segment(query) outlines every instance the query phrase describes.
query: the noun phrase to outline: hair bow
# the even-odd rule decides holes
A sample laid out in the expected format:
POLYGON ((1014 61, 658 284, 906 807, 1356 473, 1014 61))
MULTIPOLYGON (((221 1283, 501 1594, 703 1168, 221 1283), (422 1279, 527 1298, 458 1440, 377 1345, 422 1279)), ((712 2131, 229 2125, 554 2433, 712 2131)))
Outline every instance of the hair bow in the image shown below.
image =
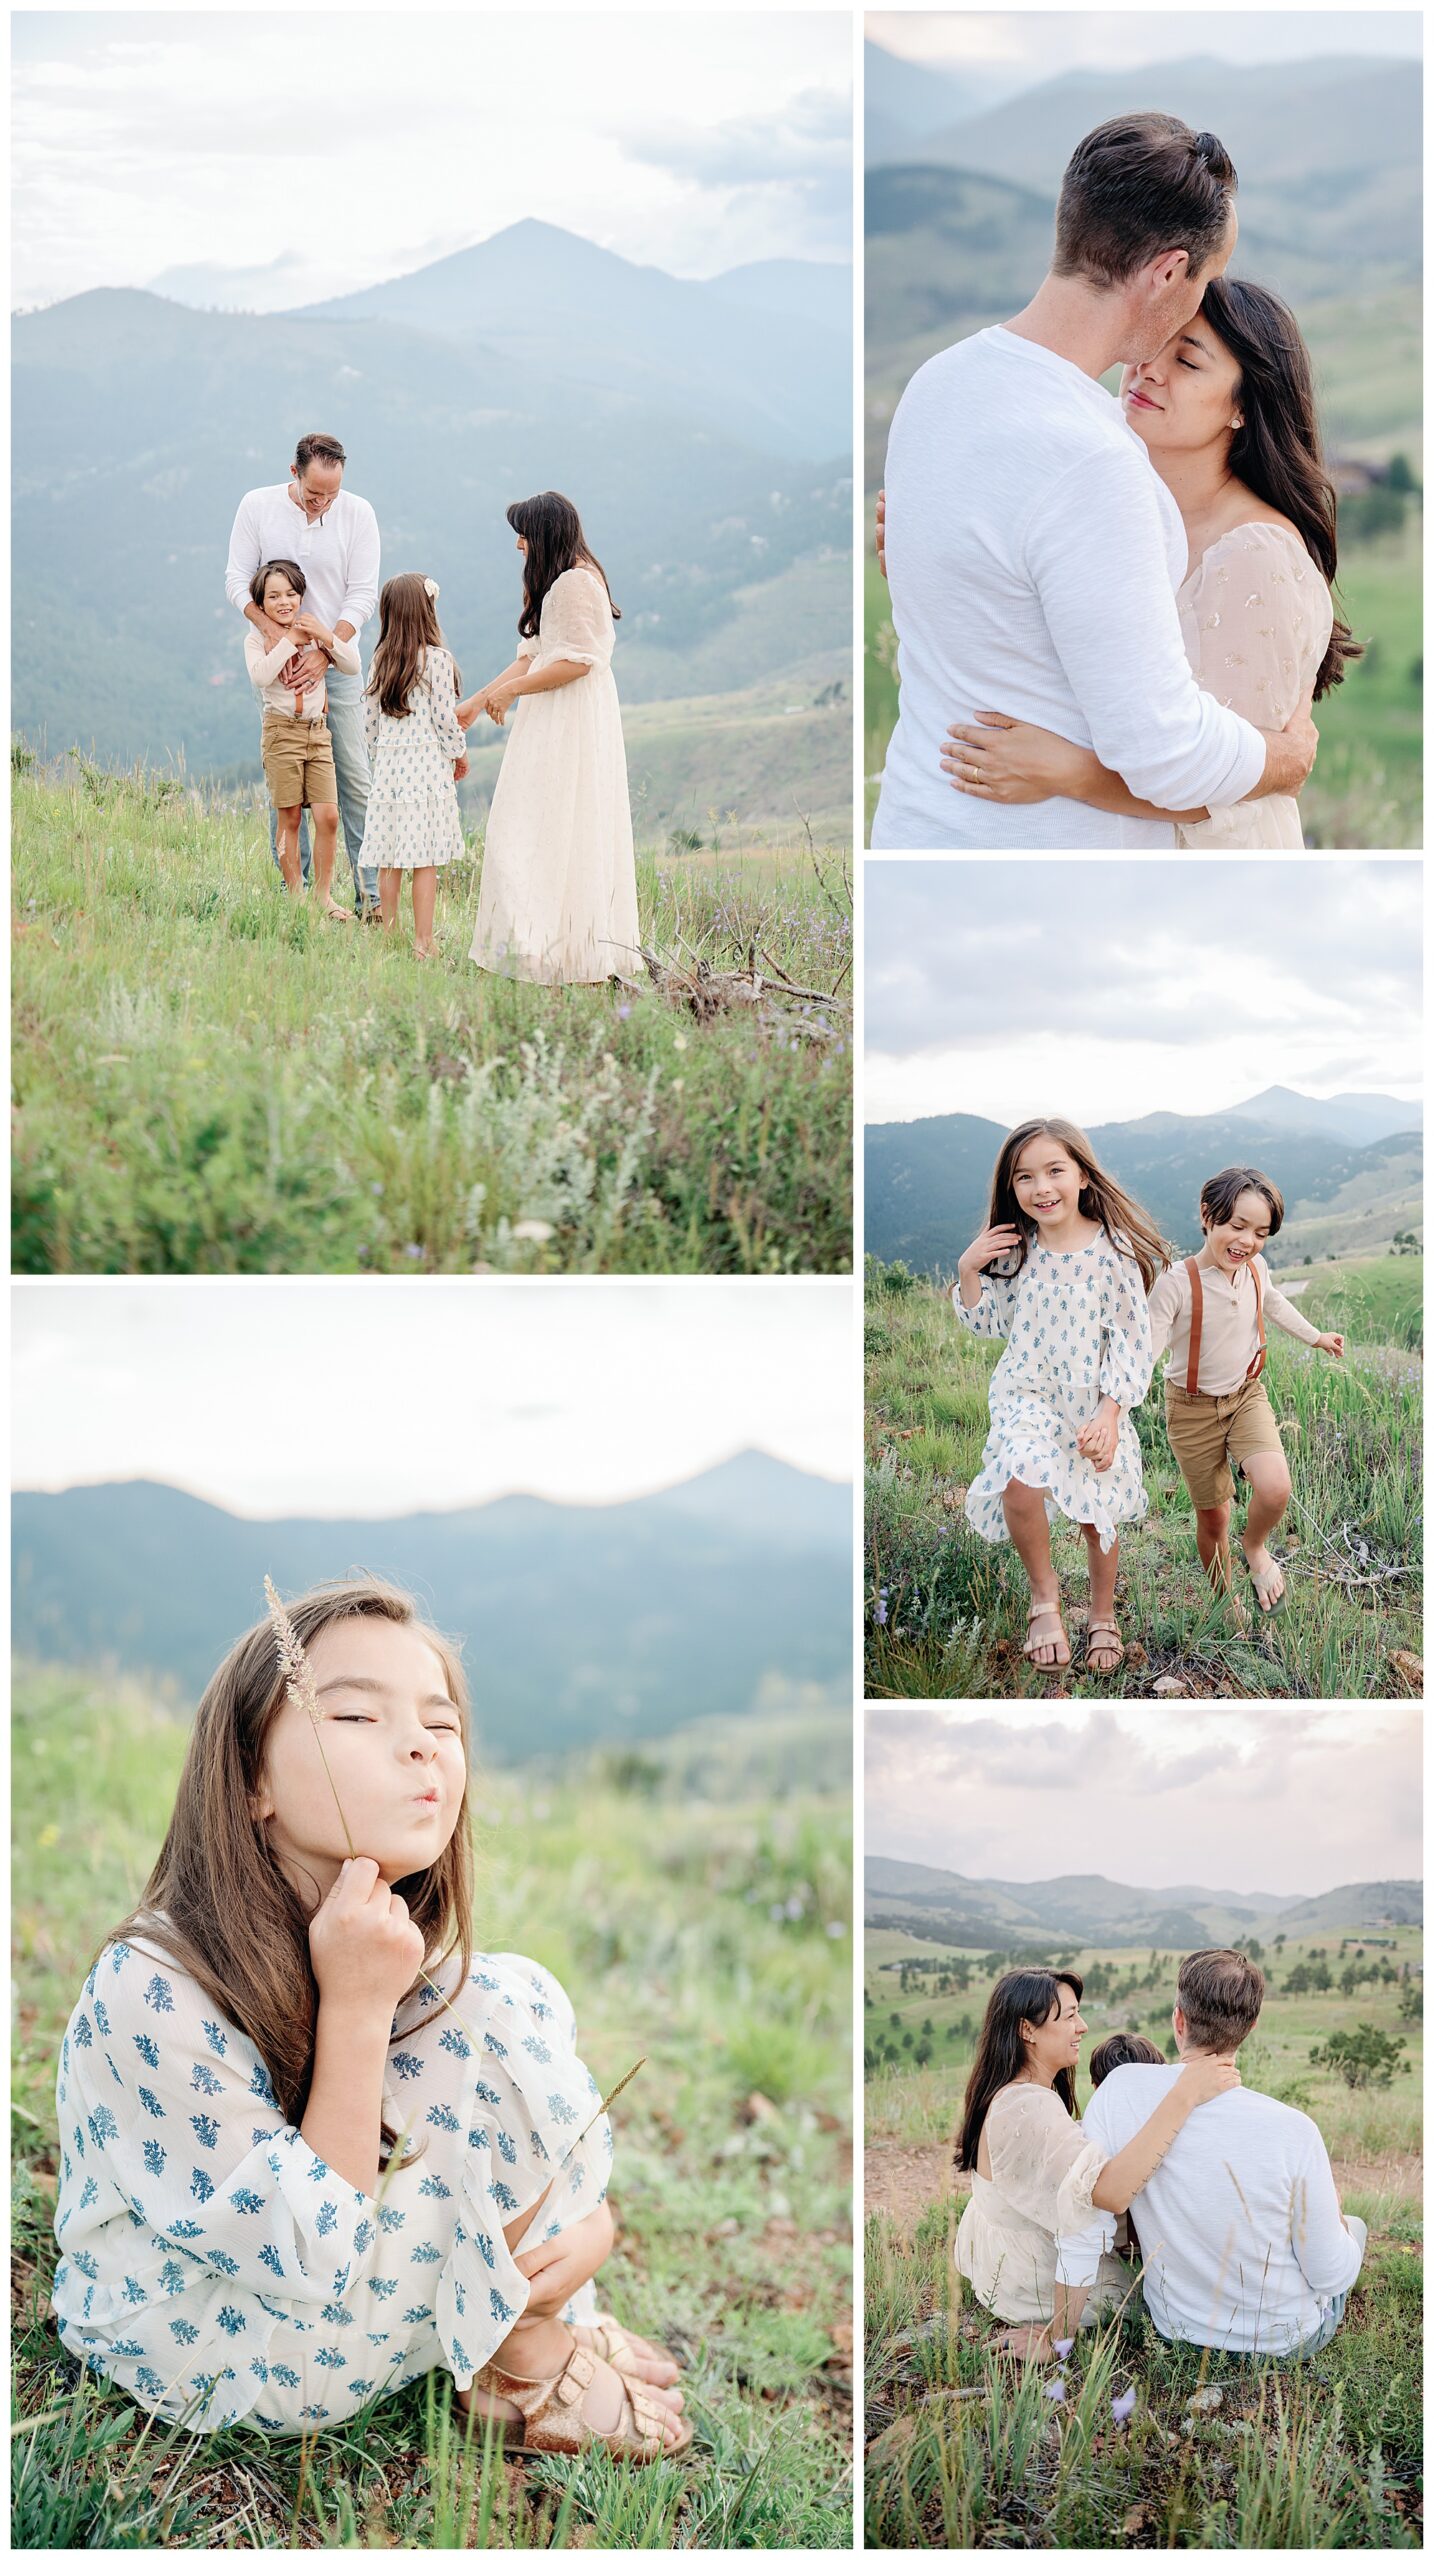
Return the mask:
POLYGON ((426 593, 430 601, 437 601, 440 593, 439 583, 430 577, 426 577, 423 581, 426 593))

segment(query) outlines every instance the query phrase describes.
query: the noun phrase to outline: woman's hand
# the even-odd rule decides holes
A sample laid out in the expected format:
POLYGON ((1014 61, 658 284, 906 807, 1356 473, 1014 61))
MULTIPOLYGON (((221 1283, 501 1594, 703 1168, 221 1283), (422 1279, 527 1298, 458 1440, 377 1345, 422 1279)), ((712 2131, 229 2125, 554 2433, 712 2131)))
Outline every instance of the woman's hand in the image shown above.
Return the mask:
POLYGON ((1191 2110, 1241 2086, 1241 2076, 1238 2066, 1232 2059, 1201 2053, 1186 2057, 1177 2088, 1182 2098, 1187 2098, 1191 2110))
POLYGON ((500 728, 504 726, 506 712, 518 698, 518 689, 516 680, 496 683, 488 689, 484 704, 490 718, 500 728))
POLYGON ((605 2202, 581 2220, 530 2251, 516 2255, 513 2264, 529 2281, 530 2290, 525 2310, 528 2315, 551 2314, 561 2311, 585 2282, 595 2275, 611 2254, 615 2235, 611 2211, 605 2202))
POLYGON ((1336 1358, 1344 1358, 1345 1338, 1342 1333, 1321 1333, 1316 1338, 1314 1347, 1336 1358))
POLYGON ((1010 2353, 1022 2362, 1042 2363, 1052 2359, 1053 2351, 1048 2324, 1042 2325, 1033 2322, 1002 2331, 993 2342, 996 2351, 1010 2353))
POLYGON ((377 1862, 365 1856, 346 1860, 333 1887, 308 1926, 310 1955, 322 2005, 365 2015, 379 2012, 390 2017, 414 1982, 424 1961, 425 1941, 402 1900, 383 1882, 377 1862))
POLYGON ((1010 720, 991 711, 977 712, 975 725, 952 725, 940 759, 953 787, 965 794, 1005 805, 1023 805, 1057 797, 1082 799, 1102 773, 1094 753, 1032 723, 1010 720))
POLYGON ((1108 1471, 1115 1457, 1118 1443, 1119 1408, 1112 1399, 1104 1398, 1097 1408, 1095 1415, 1082 1425, 1076 1436, 1077 1447, 1099 1473, 1108 1471))
POLYGON ((966 1249, 958 1262, 958 1272, 964 1276, 976 1276, 987 1266, 1015 1249, 1020 1240, 1020 1230, 1013 1225, 996 1225, 983 1230, 966 1249))

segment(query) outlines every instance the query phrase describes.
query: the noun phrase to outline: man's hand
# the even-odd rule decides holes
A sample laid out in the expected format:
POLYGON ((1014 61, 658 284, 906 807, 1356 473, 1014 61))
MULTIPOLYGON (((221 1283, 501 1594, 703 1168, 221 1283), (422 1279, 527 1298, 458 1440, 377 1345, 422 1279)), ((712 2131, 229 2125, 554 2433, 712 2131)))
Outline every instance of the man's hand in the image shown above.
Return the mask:
POLYGON ((879 570, 884 580, 887 576, 885 550, 885 530, 886 510, 885 489, 878 492, 876 511, 876 553, 879 570))
POLYGON ((322 649, 310 648, 303 651, 291 675, 285 674, 285 684, 292 684, 295 690, 304 693, 316 687, 323 680, 327 667, 327 661, 322 649))
POLYGON ((1266 759, 1263 777, 1247 798, 1254 799, 1272 795, 1293 796, 1299 793, 1313 768, 1318 746, 1318 733, 1310 716, 1310 705, 1307 699, 1280 731, 1260 731, 1266 742, 1266 759))
POLYGON ((526 2310, 531 2315, 559 2313, 611 2255, 615 2231, 610 2209, 605 2202, 584 2218, 533 2250, 515 2255, 514 2266, 529 2279, 530 2290, 526 2310))

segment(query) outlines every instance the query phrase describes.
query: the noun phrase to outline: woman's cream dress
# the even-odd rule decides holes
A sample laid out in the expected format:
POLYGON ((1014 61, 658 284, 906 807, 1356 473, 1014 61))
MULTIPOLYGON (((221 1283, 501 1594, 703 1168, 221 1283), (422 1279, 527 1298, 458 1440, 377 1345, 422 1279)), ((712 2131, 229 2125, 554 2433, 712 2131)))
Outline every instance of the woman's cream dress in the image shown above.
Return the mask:
POLYGON ((1094 2205, 1091 2193, 1107 2161, 1099 2147, 1088 2142, 1053 2090, 1020 2081, 997 2093, 988 2112, 985 2129, 992 2176, 973 2175, 971 2196, 958 2226, 954 2261, 980 2302, 1006 2323, 1046 2322, 1054 2311, 1057 2234, 1103 2225, 1109 2246, 1083 2311, 1081 2326, 1092 2326, 1103 2311, 1123 2300, 1134 2274, 1127 2262, 1110 2253, 1116 2236, 1115 2217, 1094 2205))
MULTIPOLYGON (((1184 646, 1199 685, 1219 702, 1263 729, 1282 729, 1310 691, 1329 643, 1334 611, 1326 581, 1297 534, 1281 525, 1261 522, 1238 526, 1209 546, 1187 576, 1177 596, 1184 646)), ((1193 848, 1267 849, 1301 848, 1303 840, 1297 799, 1286 795, 1272 795, 1211 813, 1205 820, 1176 827, 1176 844, 1193 848)))
POLYGON ((521 641, 518 654, 539 667, 558 659, 581 662, 590 672, 558 688, 522 697, 515 708, 486 830, 480 898, 471 958, 484 970, 543 983, 597 983, 641 967, 633 837, 620 709, 611 667, 614 631, 610 600, 601 576, 577 566, 559 575, 543 600, 538 638, 521 641))

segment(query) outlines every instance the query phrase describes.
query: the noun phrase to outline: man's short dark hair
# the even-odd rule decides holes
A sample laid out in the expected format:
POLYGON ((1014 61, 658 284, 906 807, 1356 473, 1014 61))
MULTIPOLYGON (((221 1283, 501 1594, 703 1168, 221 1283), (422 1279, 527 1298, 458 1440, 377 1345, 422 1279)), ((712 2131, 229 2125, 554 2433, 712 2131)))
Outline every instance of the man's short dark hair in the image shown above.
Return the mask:
POLYGON ((1082 276, 1105 285, 1124 283, 1163 250, 1186 249, 1191 277, 1196 277, 1225 239, 1237 180, 1229 155, 1213 133, 1193 131, 1180 120, 1154 111, 1110 119, 1080 141, 1064 173, 1058 202, 1053 272, 1062 276, 1082 276))
POLYGON ((1182 1960, 1177 1977, 1177 2003, 1183 2012, 1188 2040, 1202 2049, 1224 2054, 1239 2046, 1258 2021, 1266 1985, 1262 1970, 1247 1956, 1231 1948, 1196 1951, 1182 1960))
POLYGON ((295 476, 301 478, 309 463, 315 460, 330 464, 346 465, 347 456, 344 448, 337 438, 323 433, 310 433, 301 437, 296 445, 294 461, 295 476))
POLYGON ((1270 1236, 1278 1233, 1283 1223, 1285 1207, 1282 1193, 1270 1179, 1254 1167, 1227 1167, 1205 1182, 1201 1189, 1200 1206, 1202 1221, 1214 1225, 1227 1223, 1233 1214, 1236 1202, 1244 1191, 1253 1191, 1265 1199, 1270 1215, 1270 1236))

